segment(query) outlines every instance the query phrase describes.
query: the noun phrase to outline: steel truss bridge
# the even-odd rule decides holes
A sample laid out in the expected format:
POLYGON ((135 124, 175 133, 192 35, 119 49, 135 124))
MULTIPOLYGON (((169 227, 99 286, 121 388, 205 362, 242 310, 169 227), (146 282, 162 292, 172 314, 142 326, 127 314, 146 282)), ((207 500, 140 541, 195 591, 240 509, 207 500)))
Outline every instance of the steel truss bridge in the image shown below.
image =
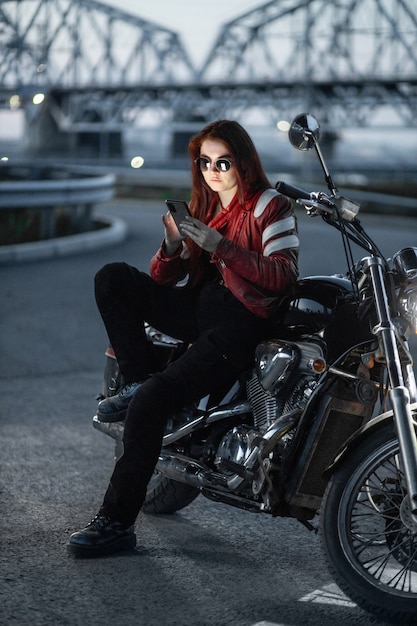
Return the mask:
POLYGON ((0 0, 0 104, 25 107, 30 125, 44 129, 52 124, 57 133, 120 132, 129 125, 165 125, 184 131, 193 123, 231 116, 247 124, 262 110, 263 121, 274 123, 279 119, 291 119, 296 112, 309 109, 330 126, 347 127, 388 125, 417 128, 417 0, 276 0, 261 4, 220 27, 205 61, 197 68, 177 33, 110 5, 94 0, 0 0), (46 93, 44 103, 36 108, 32 101, 33 93, 46 93))

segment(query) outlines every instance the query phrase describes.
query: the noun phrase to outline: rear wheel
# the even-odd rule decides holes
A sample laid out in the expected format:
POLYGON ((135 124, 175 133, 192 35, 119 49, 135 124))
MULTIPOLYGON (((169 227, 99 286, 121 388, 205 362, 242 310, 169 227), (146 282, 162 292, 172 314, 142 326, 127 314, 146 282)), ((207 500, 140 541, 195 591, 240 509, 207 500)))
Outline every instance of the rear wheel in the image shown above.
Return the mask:
POLYGON ((146 514, 171 514, 184 508, 192 502, 200 493, 199 489, 167 478, 157 471, 155 471, 148 485, 147 494, 142 510, 146 514))
POLYGON ((400 623, 417 623, 417 524, 411 515, 397 439, 392 425, 388 424, 359 443, 337 470, 330 481, 323 499, 320 521, 320 533, 329 569, 336 582, 345 593, 362 608, 380 617, 400 623))

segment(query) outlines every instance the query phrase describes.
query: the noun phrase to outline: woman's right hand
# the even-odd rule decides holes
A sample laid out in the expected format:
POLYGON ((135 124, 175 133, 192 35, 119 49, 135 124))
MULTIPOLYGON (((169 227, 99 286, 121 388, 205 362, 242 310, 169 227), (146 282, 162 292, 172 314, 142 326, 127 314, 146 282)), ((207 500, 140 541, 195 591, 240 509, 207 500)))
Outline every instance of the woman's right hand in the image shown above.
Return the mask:
POLYGON ((173 256, 178 250, 181 244, 184 239, 181 235, 169 211, 166 215, 162 215, 162 221, 164 225, 165 233, 164 237, 165 241, 165 251, 168 256, 173 256))

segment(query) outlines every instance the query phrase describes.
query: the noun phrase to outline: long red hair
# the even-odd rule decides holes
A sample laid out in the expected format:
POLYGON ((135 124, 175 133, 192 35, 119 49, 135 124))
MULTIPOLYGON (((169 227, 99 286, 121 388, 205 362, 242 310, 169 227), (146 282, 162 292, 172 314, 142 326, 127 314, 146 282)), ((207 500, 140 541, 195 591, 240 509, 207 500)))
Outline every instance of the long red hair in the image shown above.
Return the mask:
MULTIPOLYGON (((207 216, 213 197, 216 193, 207 184, 195 160, 200 156, 201 146, 206 139, 219 140, 225 144, 233 162, 237 180, 237 193, 239 203, 244 207, 246 201, 259 192, 271 186, 264 171, 256 148, 247 131, 236 121, 224 120, 218 120, 209 124, 191 139, 188 146, 188 151, 191 158, 192 184, 190 207, 191 214, 202 222, 207 223, 207 216)), ((188 238, 187 244, 190 260, 190 270, 202 254, 202 249, 188 238)))
POLYGON ((188 146, 188 151, 191 157, 192 179, 192 187, 190 203, 190 208, 192 215, 204 222, 211 202, 215 192, 207 185, 201 172, 195 161, 200 155, 201 145, 207 139, 218 140, 224 143, 236 169, 236 174, 238 185, 238 202, 243 206, 248 199, 258 192, 271 186, 264 171, 256 148, 251 138, 245 129, 237 121, 223 120, 218 120, 209 124, 191 139, 188 146))

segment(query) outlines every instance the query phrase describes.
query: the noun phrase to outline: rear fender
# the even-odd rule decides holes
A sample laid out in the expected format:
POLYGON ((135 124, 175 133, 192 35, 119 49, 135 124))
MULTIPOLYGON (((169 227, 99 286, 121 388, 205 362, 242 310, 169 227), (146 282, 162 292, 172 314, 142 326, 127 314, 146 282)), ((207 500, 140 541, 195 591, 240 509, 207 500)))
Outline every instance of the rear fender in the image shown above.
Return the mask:
MULTIPOLYGON (((333 462, 329 465, 325 471, 325 475, 328 476, 334 472, 344 459, 350 452, 354 448, 366 437, 388 423, 393 423, 393 411, 391 410, 376 416, 369 421, 355 432, 346 442, 342 449, 338 453, 333 462)), ((410 406, 415 426, 417 429, 417 403, 415 403, 410 406)))

